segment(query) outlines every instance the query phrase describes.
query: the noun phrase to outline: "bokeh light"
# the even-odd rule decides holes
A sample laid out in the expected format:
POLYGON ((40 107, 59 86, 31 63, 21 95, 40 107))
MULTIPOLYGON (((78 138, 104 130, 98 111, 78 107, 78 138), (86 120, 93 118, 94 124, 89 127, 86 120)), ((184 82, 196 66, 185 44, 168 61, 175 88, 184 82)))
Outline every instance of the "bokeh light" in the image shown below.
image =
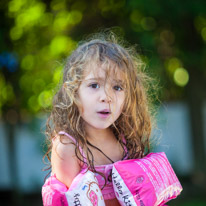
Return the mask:
POLYGON ((50 6, 52 10, 56 11, 61 10, 66 8, 66 0, 60 0, 62 1, 56 0, 52 0, 50 6))
POLYGON ((59 66, 55 69, 53 77, 53 81, 56 86, 58 83, 59 83, 63 72, 62 73, 63 69, 63 65, 61 66, 59 66))
POLYGON ((38 101, 38 97, 35 95, 34 95, 30 97, 28 101, 28 106, 30 110, 30 111, 34 112, 34 113, 39 111, 40 110, 40 106, 38 101))
POLYGON ((20 27, 14 26, 16 27, 11 28, 10 32, 10 36, 12 40, 16 40, 20 39, 23 33, 23 29, 20 27))
POLYGON ((35 57, 32 55, 27 55, 22 59, 21 64, 21 68, 23 68, 25 70, 31 70, 33 68, 35 60, 35 57))
POLYGON ((182 67, 183 66, 181 60, 175 57, 170 58, 166 63, 166 66, 169 73, 173 75, 176 70, 178 67, 182 67))
POLYGON ((143 17, 139 10, 136 9, 132 11, 130 15, 130 19, 132 23, 136 24, 140 24, 141 20, 143 17))
POLYGON ((160 39, 163 43, 168 44, 170 45, 174 43, 175 39, 174 33, 172 31, 168 30, 163 30, 160 34, 160 39))
POLYGON ((156 26, 156 22, 154 18, 150 17, 144 17, 143 19, 142 17, 141 24, 144 30, 149 31, 154 30, 156 26))
POLYGON ((206 27, 204 27, 201 32, 201 35, 204 41, 206 41, 206 27))
POLYGON ((23 12, 18 15, 16 19, 16 24, 18 27, 22 27, 26 29, 30 28, 34 25, 39 23, 40 22, 46 8, 45 4, 41 2, 39 2, 34 5, 30 6, 27 7, 29 8, 24 9, 23 12))
POLYGON ((51 90, 49 90, 41 92, 39 96, 38 97, 38 103, 41 107, 46 108, 50 106, 51 106, 52 99, 53 93, 51 90))
POLYGON ((35 79, 35 80, 32 85, 32 89, 34 93, 38 94, 44 90, 46 84, 44 80, 45 79, 38 78, 40 79, 35 79))
POLYGON ((202 28, 206 27, 206 18, 204 16, 200 15, 198 15, 194 20, 194 24, 198 32, 201 32, 202 28))
POLYGON ((174 81, 177 85, 182 87, 186 86, 189 80, 189 74, 186 69, 182 68, 177 68, 174 73, 174 81))
POLYGON ((68 36, 60 35, 61 36, 57 36, 51 41, 50 46, 50 48, 51 54, 55 56, 59 55, 63 53, 67 53, 73 49, 75 45, 75 42, 70 38, 68 36))
POLYGON ((13 0, 9 2, 8 8, 9 12, 13 12, 11 13, 15 12, 18 12, 25 3, 27 3, 27 0, 13 0))

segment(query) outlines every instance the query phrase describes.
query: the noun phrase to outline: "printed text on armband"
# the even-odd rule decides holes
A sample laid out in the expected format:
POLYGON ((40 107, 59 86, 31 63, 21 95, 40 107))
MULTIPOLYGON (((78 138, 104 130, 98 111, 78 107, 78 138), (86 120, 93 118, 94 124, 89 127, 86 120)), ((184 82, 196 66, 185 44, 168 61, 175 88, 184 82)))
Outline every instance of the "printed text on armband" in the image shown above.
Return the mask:
POLYGON ((138 161, 135 161, 146 173, 150 180, 155 190, 155 191, 159 191, 159 187, 157 183, 153 178, 144 165, 138 161))
POLYGON ((124 195, 123 192, 122 188, 123 188, 121 184, 119 184, 121 183, 117 181, 118 177, 116 174, 116 177, 114 173, 112 173, 112 178, 113 182, 118 190, 118 194, 120 195, 124 202, 125 206, 132 206, 130 200, 128 199, 129 195, 124 195))
POLYGON ((112 178, 113 182, 118 190, 118 193, 121 195, 123 195, 122 187, 120 183, 120 182, 117 181, 117 176, 114 175, 114 173, 112 173, 112 178))
POLYGON ((145 163, 149 166, 149 170, 150 169, 157 180, 157 183, 159 187, 159 190, 157 192, 159 193, 160 191, 161 193, 164 188, 162 187, 161 186, 165 184, 162 180, 159 174, 156 169, 150 161, 145 159, 144 162, 145 163))
POLYGON ((176 176, 172 170, 172 169, 169 162, 166 161, 164 157, 163 158, 161 154, 159 159, 160 163, 165 171, 165 172, 170 178, 171 183, 174 182, 179 181, 175 178, 176 176))
POLYGON ((80 198, 79 200, 80 195, 81 194, 78 193, 74 194, 74 203, 73 201, 74 205, 75 206, 82 206, 80 202, 80 198))
POLYGON ((161 178, 162 176, 162 181, 166 184, 164 185, 169 185, 169 181, 166 175, 164 170, 160 164, 156 159, 157 158, 151 157, 151 159, 155 165, 158 170, 158 173, 159 171, 161 178))

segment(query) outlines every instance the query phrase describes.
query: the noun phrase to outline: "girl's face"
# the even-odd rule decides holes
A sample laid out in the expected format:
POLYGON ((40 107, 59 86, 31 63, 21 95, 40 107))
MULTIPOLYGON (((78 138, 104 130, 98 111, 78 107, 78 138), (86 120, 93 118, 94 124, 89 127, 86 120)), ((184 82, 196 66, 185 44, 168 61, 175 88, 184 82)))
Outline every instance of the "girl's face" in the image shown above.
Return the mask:
POLYGON ((123 106, 125 97, 125 92, 123 86, 123 79, 121 76, 120 70, 116 72, 114 77, 110 76, 106 80, 106 74, 104 70, 101 66, 96 69, 95 73, 92 71, 87 72, 84 79, 81 84, 78 90, 78 98, 81 106, 79 108, 80 114, 86 124, 86 129, 98 129, 102 130, 107 128, 118 119, 122 111, 123 106))

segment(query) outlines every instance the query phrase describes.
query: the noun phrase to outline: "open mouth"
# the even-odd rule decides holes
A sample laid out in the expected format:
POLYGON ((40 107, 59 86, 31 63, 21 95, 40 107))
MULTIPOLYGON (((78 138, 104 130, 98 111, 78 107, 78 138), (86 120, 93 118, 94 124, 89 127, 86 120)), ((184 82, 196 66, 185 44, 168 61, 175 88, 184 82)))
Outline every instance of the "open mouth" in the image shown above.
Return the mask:
POLYGON ((106 118, 111 114, 110 110, 104 109, 106 110, 99 111, 98 114, 99 114, 101 118, 106 118))
POLYGON ((107 112, 101 111, 103 112, 99 112, 97 113, 104 114, 110 114, 112 112, 107 112))

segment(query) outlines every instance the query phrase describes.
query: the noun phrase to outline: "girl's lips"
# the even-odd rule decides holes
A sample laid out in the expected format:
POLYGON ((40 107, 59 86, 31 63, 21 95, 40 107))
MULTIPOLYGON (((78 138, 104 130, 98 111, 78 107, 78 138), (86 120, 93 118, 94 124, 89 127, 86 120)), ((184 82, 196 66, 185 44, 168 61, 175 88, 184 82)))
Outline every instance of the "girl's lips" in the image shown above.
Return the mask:
POLYGON ((105 110, 98 111, 98 113, 110 113, 112 112, 108 109, 103 109, 105 110))
POLYGON ((110 113, 102 113, 98 112, 98 116, 101 118, 108 118, 110 115, 110 113))
POLYGON ((109 110, 103 110, 98 112, 97 112, 99 117, 103 118, 107 118, 111 113, 109 110))

